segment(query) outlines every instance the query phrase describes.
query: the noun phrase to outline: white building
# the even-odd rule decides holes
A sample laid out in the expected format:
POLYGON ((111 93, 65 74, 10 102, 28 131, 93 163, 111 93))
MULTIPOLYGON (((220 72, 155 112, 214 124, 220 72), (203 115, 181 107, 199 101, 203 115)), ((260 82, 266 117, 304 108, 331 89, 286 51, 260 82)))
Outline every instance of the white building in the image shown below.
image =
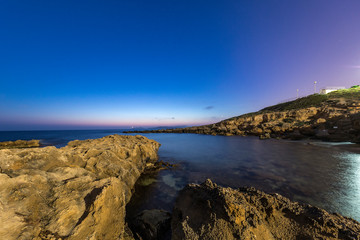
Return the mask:
POLYGON ((345 89, 345 87, 327 87, 323 89, 321 89, 320 94, 327 94, 331 92, 343 89, 345 89))

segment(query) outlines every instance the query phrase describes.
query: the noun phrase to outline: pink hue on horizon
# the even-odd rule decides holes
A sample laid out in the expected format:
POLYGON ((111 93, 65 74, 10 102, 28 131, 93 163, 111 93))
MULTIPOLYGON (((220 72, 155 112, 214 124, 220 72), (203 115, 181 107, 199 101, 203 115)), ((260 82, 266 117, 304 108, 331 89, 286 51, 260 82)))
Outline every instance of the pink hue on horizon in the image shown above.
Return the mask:
MULTIPOLYGON (((185 120, 171 120, 159 121, 155 120, 151 121, 145 119, 142 121, 137 119, 132 121, 131 120, 105 121, 90 120, 86 121, 82 120, 68 120, 56 121, 49 119, 50 120, 36 119, 28 120, 26 123, 30 125, 47 126, 59 126, 82 127, 90 127, 95 128, 93 127, 110 128, 120 128, 143 127, 153 127, 166 126, 170 127, 177 126, 190 126, 205 125, 214 123, 219 121, 207 121, 185 120)), ((18 122, 21 123, 23 122, 19 121, 10 121, 7 123, 14 123, 18 122)))

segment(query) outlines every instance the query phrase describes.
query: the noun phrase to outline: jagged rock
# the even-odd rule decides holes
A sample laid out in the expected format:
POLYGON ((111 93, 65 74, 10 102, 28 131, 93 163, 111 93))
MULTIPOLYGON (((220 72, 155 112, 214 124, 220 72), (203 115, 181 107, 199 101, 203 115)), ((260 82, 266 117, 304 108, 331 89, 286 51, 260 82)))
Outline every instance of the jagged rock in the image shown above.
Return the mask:
POLYGON ((258 127, 254 127, 256 128, 253 128, 250 132, 255 135, 259 136, 259 135, 263 134, 264 131, 262 131, 264 130, 258 127))
POLYGON ((40 145, 40 141, 38 140, 18 140, 16 141, 10 141, 0 142, 0 149, 21 148, 26 148, 39 147, 40 145))
POLYGON ((325 123, 326 121, 326 119, 322 118, 318 118, 316 121, 317 124, 325 123))
POLYGON ((299 131, 302 135, 309 136, 314 136, 316 134, 314 129, 310 127, 303 127, 305 128, 301 128, 299 131))
POLYGON ((265 134, 259 136, 260 139, 263 140, 271 138, 271 137, 269 133, 265 133, 265 134))
POLYGON ((306 138, 304 135, 303 136, 297 128, 296 130, 293 131, 295 132, 290 133, 288 137, 292 140, 300 140, 306 138))
POLYGON ((132 188, 148 162, 153 162, 157 160, 157 150, 161 144, 141 136, 126 136, 112 135, 100 139, 70 142, 66 147, 60 148, 51 147, 27 149, 6 149, 0 150, 0 199, 0 235, 2 239, 78 239, 124 239, 125 213, 125 205, 130 200, 132 188))
POLYGON ((170 226, 171 214, 166 211, 158 209, 154 209, 150 210, 145 210, 138 214, 135 218, 131 223, 133 232, 137 234, 144 240, 155 240, 161 238, 166 232, 170 230, 170 226))
POLYGON ((185 187, 180 193, 177 199, 173 212, 171 224, 173 240, 188 239, 220 240, 235 239, 340 239, 360 239, 360 223, 352 219, 341 216, 337 214, 331 214, 319 208, 308 205, 292 202, 288 199, 277 194, 267 194, 252 188, 241 188, 237 190, 220 187, 208 180, 201 185, 191 184, 185 187))
MULTIPOLYGON (((282 110, 275 106, 258 111, 260 112, 251 113, 221 121, 217 123, 209 125, 183 128, 184 129, 175 129, 144 131, 130 131, 130 132, 163 133, 190 133, 216 135, 223 135, 227 136, 238 135, 242 136, 251 135, 259 136, 263 138, 265 133, 269 133, 271 137, 278 138, 278 137, 287 138, 295 131, 301 132, 292 139, 302 139, 305 137, 317 138, 322 140, 341 141, 355 141, 360 134, 360 107, 357 106, 360 104, 359 98, 356 99, 333 99, 323 102, 317 107, 312 106, 300 109, 282 110), (322 134, 315 134, 322 130, 331 130, 335 127, 342 131, 340 134, 344 133, 341 138, 337 136, 325 136, 322 134)), ((330 135, 334 132, 328 131, 330 135)))

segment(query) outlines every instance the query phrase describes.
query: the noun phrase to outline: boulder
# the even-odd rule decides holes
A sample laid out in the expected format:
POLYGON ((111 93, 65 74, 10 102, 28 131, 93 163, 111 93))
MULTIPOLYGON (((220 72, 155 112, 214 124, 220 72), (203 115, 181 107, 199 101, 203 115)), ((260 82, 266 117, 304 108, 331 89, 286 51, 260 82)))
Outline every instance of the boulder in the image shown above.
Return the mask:
POLYGON ((318 118, 316 121, 317 124, 321 124, 326 122, 326 119, 322 118, 318 118))
POLYGON ((177 199, 173 212, 171 224, 173 240, 188 239, 220 240, 235 239, 354 239, 360 239, 360 223, 352 219, 341 216, 337 214, 331 214, 319 208, 312 206, 290 201, 290 200, 277 194, 267 194, 252 188, 241 188, 236 190, 229 188, 220 187, 208 180, 201 185, 191 184, 185 187, 180 193, 177 199))
POLYGON ((134 184, 149 162, 155 162, 160 144, 141 136, 126 136, 112 135, 100 139, 70 142, 66 147, 60 148, 51 147, 27 149, 4 149, 0 151, 0 235, 2 239, 85 239, 124 239, 125 215, 125 205, 130 199, 134 184))
POLYGON ((265 134, 259 136, 260 139, 263 140, 271 138, 271 137, 269 133, 265 133, 265 134))

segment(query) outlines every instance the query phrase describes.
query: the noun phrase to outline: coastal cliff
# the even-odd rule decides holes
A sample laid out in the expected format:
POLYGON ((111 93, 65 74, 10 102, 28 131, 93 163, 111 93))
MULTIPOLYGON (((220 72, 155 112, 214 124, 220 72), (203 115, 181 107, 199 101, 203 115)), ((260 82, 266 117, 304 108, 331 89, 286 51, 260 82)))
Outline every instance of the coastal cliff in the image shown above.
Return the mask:
POLYGON ((257 112, 246 114, 221 121, 217 123, 208 125, 183 128, 148 131, 134 131, 132 132, 155 133, 190 133, 231 136, 233 135, 248 136, 258 136, 262 139, 271 138, 288 138, 293 140, 308 138, 319 139, 329 141, 343 141, 360 142, 360 88, 353 88, 332 92, 326 95, 315 94, 292 101, 265 108, 257 112))
POLYGON ((201 185, 193 184, 188 185, 181 191, 174 207, 171 224, 173 240, 194 239, 219 240, 238 239, 319 239, 360 239, 360 224, 355 220, 341 216, 337 214, 331 214, 319 208, 313 206, 290 201, 289 199, 277 194, 267 194, 252 188, 247 188, 233 189, 220 187, 208 180, 201 185))
POLYGON ((131 239, 131 233, 127 237, 128 230, 125 223, 125 207, 131 197, 134 184, 147 165, 151 165, 158 159, 157 152, 161 144, 141 136, 127 136, 111 135, 100 139, 69 142, 67 146, 59 149, 52 147, 24 149, 0 149, 0 235, 2 239, 117 239, 131 239))
POLYGON ((352 219, 329 213, 319 208, 291 201, 277 194, 267 194, 252 188, 231 189, 218 186, 209 180, 200 185, 190 183, 179 193, 172 214, 159 209, 145 210, 135 217, 133 222, 125 222, 125 208, 131 197, 135 183, 144 171, 152 171, 162 162, 156 162, 158 158, 157 154, 160 144, 141 136, 126 136, 112 135, 98 139, 69 142, 67 146, 59 149, 54 147, 6 149, 0 150, 0 239, 44 239, 59 240, 102 239, 106 240, 119 239, 160 239, 171 232, 171 239, 335 239, 360 239, 360 224, 352 219), (127 223, 132 224, 131 231, 127 223))

